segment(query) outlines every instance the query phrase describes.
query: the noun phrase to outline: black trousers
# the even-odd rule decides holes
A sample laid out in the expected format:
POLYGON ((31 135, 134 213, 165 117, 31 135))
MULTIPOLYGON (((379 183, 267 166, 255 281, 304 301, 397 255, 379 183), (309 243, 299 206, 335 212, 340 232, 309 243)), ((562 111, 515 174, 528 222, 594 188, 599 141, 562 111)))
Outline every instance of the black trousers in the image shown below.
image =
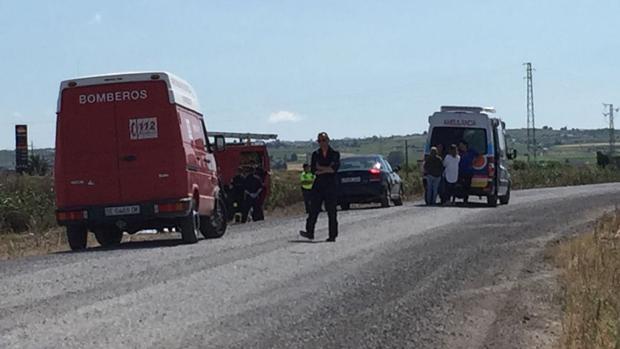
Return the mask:
POLYGON ((229 194, 227 202, 228 202, 228 220, 231 221, 235 216, 237 212, 243 214, 243 209, 244 199, 243 192, 239 193, 238 191, 231 191, 229 194))
POLYGON ((325 203, 325 207, 328 215, 329 237, 335 239, 338 235, 338 231, 337 212, 336 208, 337 204, 337 195, 335 186, 329 186, 319 187, 315 186, 311 192, 311 204, 310 211, 306 223, 306 232, 312 237, 314 237, 315 227, 318 216, 321 210, 322 203, 325 203))
POLYGON ((302 187, 302 192, 304 203, 305 209, 305 213, 308 214, 309 214, 311 210, 312 194, 312 190, 310 189, 303 189, 302 187))
POLYGON ((461 194, 463 197, 464 203, 468 201, 469 192, 471 187, 471 182, 473 175, 474 174, 468 173, 459 173, 459 177, 458 181, 461 187, 461 194))
POLYGON ((249 214, 249 210, 252 209, 252 220, 257 221, 264 220, 264 216, 262 204, 260 198, 252 198, 247 195, 243 203, 242 212, 242 221, 244 224, 247 220, 249 214))
POLYGON ((456 183, 451 183, 447 182, 444 177, 443 182, 443 189, 441 199, 442 203, 453 201, 455 194, 456 183))

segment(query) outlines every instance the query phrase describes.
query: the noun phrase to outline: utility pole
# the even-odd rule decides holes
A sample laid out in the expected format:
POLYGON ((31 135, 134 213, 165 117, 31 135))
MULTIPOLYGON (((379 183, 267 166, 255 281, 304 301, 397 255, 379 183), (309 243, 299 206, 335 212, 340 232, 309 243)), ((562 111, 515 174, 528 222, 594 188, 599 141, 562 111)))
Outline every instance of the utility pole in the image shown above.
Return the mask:
POLYGON ((405 150, 404 154, 405 156, 405 166, 407 170, 407 172, 409 167, 408 154, 408 141, 406 140, 404 140, 404 144, 405 150))
POLYGON ((605 108, 609 108, 609 112, 607 113, 603 113, 603 115, 609 118, 609 156, 612 156, 614 152, 615 144, 615 137, 614 116, 614 110, 618 112, 620 108, 618 108, 614 109, 613 104, 607 104, 603 103, 603 104, 605 108))
POLYGON ((526 67, 527 93, 526 105, 527 111, 527 145, 528 153, 533 155, 534 160, 536 160, 537 150, 535 130, 535 121, 534 104, 533 85, 532 66, 531 62, 523 63, 526 67))

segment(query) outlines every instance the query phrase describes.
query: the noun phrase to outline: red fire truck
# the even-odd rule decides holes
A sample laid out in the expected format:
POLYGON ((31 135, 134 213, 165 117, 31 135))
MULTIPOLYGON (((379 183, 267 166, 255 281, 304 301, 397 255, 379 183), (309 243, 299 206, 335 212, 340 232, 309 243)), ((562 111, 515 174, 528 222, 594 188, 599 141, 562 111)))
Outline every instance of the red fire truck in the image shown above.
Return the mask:
MULTIPOLYGON (((244 133, 224 132, 214 132, 208 131, 207 133, 215 149, 214 153, 219 174, 220 184, 228 192, 227 200, 229 211, 234 210, 233 204, 232 185, 233 178, 238 174, 244 175, 257 168, 262 169, 262 177, 265 188, 261 196, 261 201, 264 202, 270 194, 270 159, 265 141, 277 139, 277 135, 273 134, 244 133)), ((229 219, 233 212, 230 212, 229 219)))
POLYGON ((73 250, 86 248, 87 231, 92 231, 100 244, 106 246, 119 244, 124 232, 133 233, 145 229, 175 228, 180 230, 184 242, 195 243, 200 232, 207 238, 222 237, 226 228, 224 195, 220 188, 214 151, 207 141, 205 123, 194 91, 189 83, 167 72, 141 72, 103 75, 67 80, 61 83, 58 102, 56 141, 55 182, 58 224, 66 226, 69 244, 73 250))

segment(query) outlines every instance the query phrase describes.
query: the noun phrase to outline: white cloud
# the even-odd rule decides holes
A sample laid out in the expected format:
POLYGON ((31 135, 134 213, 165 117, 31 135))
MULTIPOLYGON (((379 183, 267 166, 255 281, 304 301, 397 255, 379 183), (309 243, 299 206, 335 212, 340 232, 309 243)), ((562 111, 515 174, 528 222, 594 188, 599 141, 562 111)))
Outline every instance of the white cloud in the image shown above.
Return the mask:
POLYGON ((102 15, 99 13, 95 13, 93 17, 89 20, 89 24, 100 24, 102 21, 102 15))
POLYGON ((293 112, 287 111, 279 111, 270 114, 268 120, 271 123, 293 122, 297 122, 301 120, 301 116, 293 112))

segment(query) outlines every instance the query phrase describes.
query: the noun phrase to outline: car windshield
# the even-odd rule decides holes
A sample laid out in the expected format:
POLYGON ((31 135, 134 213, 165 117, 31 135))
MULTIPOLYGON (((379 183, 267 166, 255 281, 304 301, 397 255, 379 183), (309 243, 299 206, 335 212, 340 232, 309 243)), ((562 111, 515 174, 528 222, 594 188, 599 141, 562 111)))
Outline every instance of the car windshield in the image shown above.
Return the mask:
POLYGON ((469 148, 480 154, 486 154, 487 146, 486 130, 481 128, 444 127, 436 127, 432 129, 431 146, 443 145, 444 149, 448 149, 451 144, 459 145, 457 144, 463 140, 467 142, 469 146, 469 148))
POLYGON ((350 158, 345 158, 341 160, 341 164, 338 172, 346 171, 357 170, 367 170, 372 168, 376 168, 380 169, 381 167, 379 159, 376 157, 348 157, 350 158))

